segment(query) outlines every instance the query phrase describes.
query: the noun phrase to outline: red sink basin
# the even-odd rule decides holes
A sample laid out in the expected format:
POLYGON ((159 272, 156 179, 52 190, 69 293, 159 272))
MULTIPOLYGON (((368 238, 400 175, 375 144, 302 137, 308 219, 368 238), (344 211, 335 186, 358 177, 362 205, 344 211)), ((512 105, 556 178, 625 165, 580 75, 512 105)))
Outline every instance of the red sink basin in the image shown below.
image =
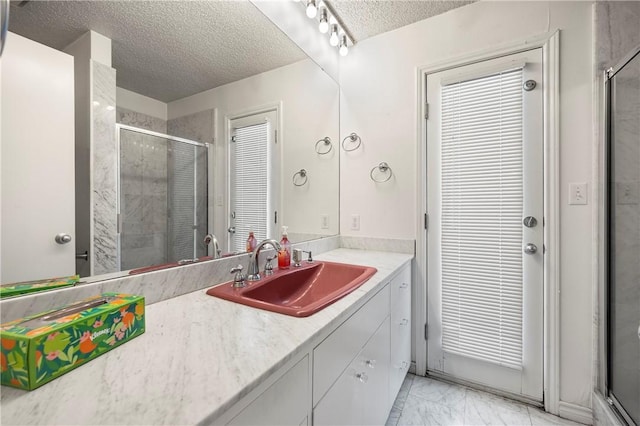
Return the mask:
POLYGON ((273 275, 256 282, 249 282, 245 288, 234 288, 231 281, 212 288, 207 291, 208 295, 217 297, 249 306, 297 317, 308 317, 345 296, 366 282, 371 276, 377 272, 376 268, 362 266, 329 262, 317 262, 299 267, 292 267, 288 270, 278 270, 273 275))

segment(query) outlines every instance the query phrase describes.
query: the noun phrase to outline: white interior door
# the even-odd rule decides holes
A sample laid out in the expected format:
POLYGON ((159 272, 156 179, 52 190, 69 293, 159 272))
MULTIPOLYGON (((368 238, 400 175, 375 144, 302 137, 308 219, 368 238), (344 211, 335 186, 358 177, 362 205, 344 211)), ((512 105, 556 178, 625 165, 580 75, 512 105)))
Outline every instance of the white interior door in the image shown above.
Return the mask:
POLYGON ((230 120, 229 155, 229 169, 230 173, 229 190, 229 249, 232 253, 245 251, 247 238, 251 228, 255 237, 258 242, 266 238, 273 238, 277 236, 279 188, 279 160, 280 156, 277 141, 278 111, 271 110, 240 117, 230 120))
POLYGON ((2 103, 1 132, 2 154, 1 172, 2 218, 2 255, 1 282, 7 283, 71 275, 75 273, 74 106, 74 66, 73 57, 10 32, 0 65, 2 103), (62 244, 56 243, 55 236, 60 233, 68 234, 72 241, 62 244))
POLYGON ((543 397, 543 201, 542 60, 541 48, 518 54, 427 75, 427 96, 430 117, 427 122, 427 198, 429 219, 428 242, 428 370, 541 401, 543 397))

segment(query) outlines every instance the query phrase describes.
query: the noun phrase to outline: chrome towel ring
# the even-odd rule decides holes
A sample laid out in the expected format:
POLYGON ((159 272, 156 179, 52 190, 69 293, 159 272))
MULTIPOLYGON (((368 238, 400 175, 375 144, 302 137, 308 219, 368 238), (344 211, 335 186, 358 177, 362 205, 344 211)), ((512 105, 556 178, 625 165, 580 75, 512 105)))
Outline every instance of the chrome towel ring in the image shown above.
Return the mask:
POLYGON ((359 136, 355 133, 351 133, 351 134, 343 139, 341 144, 344 151, 349 152, 357 150, 361 145, 362 142, 360 136, 359 136), (345 147, 345 143, 348 140, 350 144, 351 143, 353 144, 358 143, 352 148, 348 149, 345 147))
POLYGON ((332 151, 332 145, 331 140, 328 136, 322 139, 321 139, 316 142, 315 147, 316 152, 320 155, 325 155, 332 151), (324 145, 324 149, 323 151, 323 147, 324 145))
POLYGON ((298 187, 302 186, 306 184, 308 180, 307 172, 305 169, 301 169, 301 170, 295 173, 292 178, 294 186, 298 186, 298 187), (297 183, 297 180, 299 180, 304 179, 302 181, 297 183), (299 175, 300 179, 295 178, 299 175))
POLYGON ((385 162, 382 162, 378 165, 373 167, 370 172, 370 179, 377 183, 381 183, 389 181, 393 174, 392 170, 389 165, 385 162), (374 171, 377 169, 383 176, 386 175, 386 179, 376 179, 374 176, 374 171))

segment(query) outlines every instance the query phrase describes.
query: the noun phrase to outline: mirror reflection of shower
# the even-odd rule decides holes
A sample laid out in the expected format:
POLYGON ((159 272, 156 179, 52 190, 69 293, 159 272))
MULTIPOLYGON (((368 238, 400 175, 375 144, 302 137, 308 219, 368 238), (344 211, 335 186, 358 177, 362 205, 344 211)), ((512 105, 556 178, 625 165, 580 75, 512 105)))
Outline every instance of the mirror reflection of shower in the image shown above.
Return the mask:
POLYGON ((208 232, 208 144, 125 125, 117 124, 117 134, 119 151, 118 196, 118 259, 121 271, 152 265, 195 259, 208 255, 208 246, 203 242, 208 232))

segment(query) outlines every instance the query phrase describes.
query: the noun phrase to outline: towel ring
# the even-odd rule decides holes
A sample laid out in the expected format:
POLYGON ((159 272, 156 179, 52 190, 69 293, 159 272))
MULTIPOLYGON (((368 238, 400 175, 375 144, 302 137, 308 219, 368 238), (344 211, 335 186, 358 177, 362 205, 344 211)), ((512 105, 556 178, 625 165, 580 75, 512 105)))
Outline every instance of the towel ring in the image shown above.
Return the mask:
POLYGON ((344 151, 349 152, 357 150, 360 146, 362 142, 360 136, 359 136, 355 133, 351 133, 349 136, 345 137, 342 141, 342 147, 344 151), (350 143, 354 143, 358 142, 356 146, 350 149, 345 148, 345 143, 348 139, 350 143))
POLYGON ((307 172, 305 169, 301 169, 301 170, 295 173, 292 178, 294 186, 298 186, 298 187, 302 186, 306 184, 308 179, 307 172), (305 179, 300 183, 296 183, 296 176, 298 176, 305 179))
POLYGON ((332 151, 332 145, 331 140, 328 136, 322 139, 321 139, 316 142, 315 147, 316 152, 320 155, 325 155, 332 151), (323 143, 325 147, 328 146, 328 149, 322 151, 322 147, 321 143, 323 143))
POLYGON ((370 179, 377 183, 381 183, 389 181, 389 180, 393 174, 392 170, 389 165, 385 162, 382 162, 378 165, 373 167, 370 172, 370 179), (374 171, 377 169, 382 173, 387 175, 386 179, 380 180, 374 178, 374 171))

